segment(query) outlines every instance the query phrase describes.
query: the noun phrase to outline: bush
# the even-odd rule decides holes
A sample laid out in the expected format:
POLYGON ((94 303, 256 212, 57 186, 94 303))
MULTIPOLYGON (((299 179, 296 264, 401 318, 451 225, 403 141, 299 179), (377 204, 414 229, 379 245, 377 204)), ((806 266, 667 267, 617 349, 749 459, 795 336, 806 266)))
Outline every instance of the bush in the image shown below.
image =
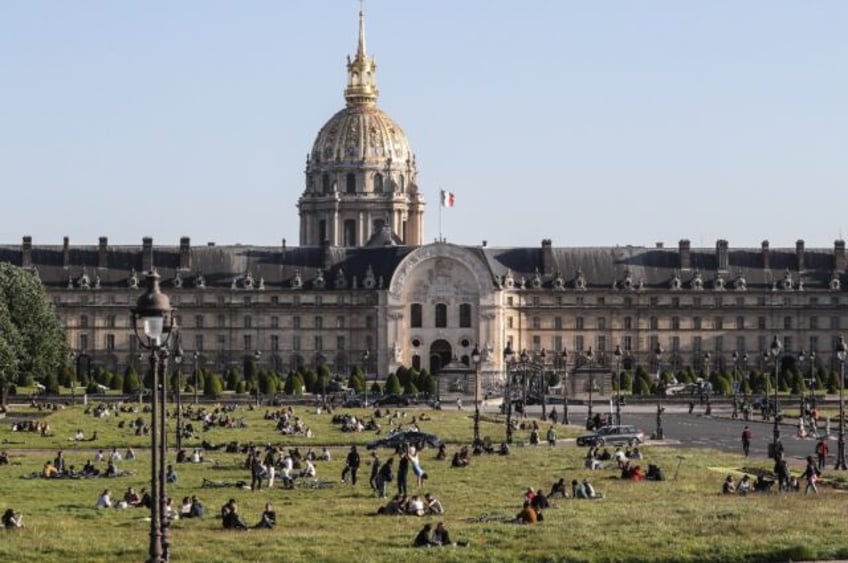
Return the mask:
POLYGON ((217 398, 223 393, 223 385, 219 376, 215 374, 210 374, 205 379, 204 396, 210 398, 217 398))
POLYGON ((387 394, 400 394, 402 390, 400 383, 395 373, 391 373, 387 379, 386 383, 385 388, 387 394))
POLYGON ((139 375, 134 368, 128 369, 124 378, 123 379, 123 393, 133 394, 138 392, 141 388, 141 383, 139 375))
POLYGON ((112 376, 110 380, 110 384, 109 388, 113 390, 123 390, 124 383, 124 379, 123 374, 117 373, 112 376))
POLYGON ((247 388, 247 384, 245 380, 242 380, 238 381, 235 388, 235 392, 238 394, 243 394, 246 392, 247 388))
POLYGON ((58 377, 55 371, 51 371, 51 372, 46 378, 44 382, 45 387, 47 392, 53 394, 59 394, 59 384, 58 377))

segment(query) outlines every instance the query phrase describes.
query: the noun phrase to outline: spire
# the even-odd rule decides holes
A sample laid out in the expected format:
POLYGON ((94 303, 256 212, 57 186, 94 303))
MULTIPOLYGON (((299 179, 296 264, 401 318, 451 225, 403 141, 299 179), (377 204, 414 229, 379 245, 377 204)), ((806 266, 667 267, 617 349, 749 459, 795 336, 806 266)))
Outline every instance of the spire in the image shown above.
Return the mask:
POLYGON ((364 0, 360 0, 359 27, 357 51, 353 60, 348 57, 347 67, 348 73, 348 82, 344 94, 348 106, 375 105, 378 94, 375 76, 376 64, 373 58, 368 58, 366 50, 365 23, 364 0))

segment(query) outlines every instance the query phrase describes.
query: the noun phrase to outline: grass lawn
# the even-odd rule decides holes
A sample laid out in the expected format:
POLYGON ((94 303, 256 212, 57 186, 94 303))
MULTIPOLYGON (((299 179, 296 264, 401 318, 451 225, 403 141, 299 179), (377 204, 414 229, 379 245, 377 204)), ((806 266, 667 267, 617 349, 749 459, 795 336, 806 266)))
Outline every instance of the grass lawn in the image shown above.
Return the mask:
MULTIPOLYGON (((420 461, 431 478, 419 492, 411 476, 410 493, 432 492, 446 505, 443 519, 454 540, 467 540, 468 547, 410 548, 417 530, 437 517, 377 516, 375 510, 385 502, 375 497, 368 486, 369 451, 361 450, 363 462, 357 487, 339 482, 344 456, 351 444, 365 445, 375 434, 342 433, 327 414, 300 406, 293 409, 315 433, 312 439, 276 434, 273 421, 263 420, 264 409, 256 411, 240 406, 232 415, 245 420, 246 428, 218 428, 202 433, 202 438, 217 444, 233 441, 278 444, 302 449, 329 446, 334 460, 316 463, 319 480, 332 483, 327 487, 252 491, 233 488, 201 489, 203 478, 219 481, 249 480, 249 472, 243 468, 244 455, 210 450, 203 464, 178 464, 179 481, 167 490, 178 507, 183 496, 197 494, 206 506, 205 518, 176 521, 171 530, 173 561, 505 561, 776 561, 848 558, 848 543, 843 532, 848 498, 841 488, 823 484, 818 495, 788 494, 758 494, 741 497, 719 495, 726 474, 771 467, 771 461, 714 452, 644 446, 643 468, 654 462, 666 471, 666 482, 622 482, 614 469, 591 472, 583 468, 584 449, 571 444, 554 447, 514 445, 510 456, 485 455, 473 458, 469 468, 450 468, 450 455, 471 437, 471 412, 407 409, 404 425, 425 411, 433 420, 419 423, 423 431, 435 433, 448 441, 448 461, 436 461, 434 450, 424 450, 420 461), (560 477, 570 480, 589 477, 606 498, 596 501, 557 499, 541 524, 525 526, 495 521, 477 521, 482 514, 514 516, 521 507, 523 491, 530 486, 547 489, 560 477), (226 531, 221 528, 219 509, 230 496, 238 500, 243 517, 251 524, 257 522, 265 502, 271 501, 277 510, 279 526, 274 530, 226 531)), ((0 559, 8 561, 144 561, 147 553, 149 525, 145 509, 95 510, 94 503, 104 487, 120 498, 129 485, 139 489, 149 484, 149 438, 134 435, 129 423, 145 413, 128 413, 97 420, 78 406, 49 414, 52 437, 12 432, 8 423, 0 424, 0 447, 12 452, 11 465, 0 466, 0 511, 12 506, 24 515, 24 528, 2 535, 0 559), (62 448, 69 463, 79 468, 99 449, 135 447, 139 459, 117 464, 134 474, 111 479, 21 479, 22 475, 37 471, 62 448), (77 427, 88 436, 97 430, 96 442, 70 441, 77 427)), ((482 436, 503 437, 502 418, 487 414, 481 425, 482 436)), ((559 429, 560 439, 578 434, 579 428, 559 429)), ((516 432, 517 441, 526 441, 530 431, 516 432)), ((199 446, 199 440, 187 440, 184 447, 199 446)), ((32 413, 36 410, 22 407, 14 412, 32 413)), ((382 460, 392 452, 379 450, 382 460)))

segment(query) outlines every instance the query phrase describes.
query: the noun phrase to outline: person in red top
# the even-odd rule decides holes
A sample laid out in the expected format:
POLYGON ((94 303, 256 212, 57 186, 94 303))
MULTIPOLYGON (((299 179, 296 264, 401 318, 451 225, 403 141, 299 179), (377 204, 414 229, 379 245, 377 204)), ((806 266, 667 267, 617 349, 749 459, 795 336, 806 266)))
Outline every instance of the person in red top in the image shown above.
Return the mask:
POLYGON ((815 450, 817 457, 817 467, 822 470, 825 467, 829 449, 824 437, 818 441, 816 445, 815 450))

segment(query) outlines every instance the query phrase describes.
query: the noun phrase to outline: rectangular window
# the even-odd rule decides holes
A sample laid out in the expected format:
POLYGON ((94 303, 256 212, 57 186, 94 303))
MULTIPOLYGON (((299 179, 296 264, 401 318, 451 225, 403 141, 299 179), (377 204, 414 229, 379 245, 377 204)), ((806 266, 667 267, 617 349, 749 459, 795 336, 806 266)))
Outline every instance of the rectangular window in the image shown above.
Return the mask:
POLYGON ((584 350, 584 339, 582 335, 576 335, 575 338, 574 342, 574 346, 576 351, 581 352, 584 350))
POLYGON ((784 353, 791 353, 793 350, 793 341, 791 336, 785 336, 783 339, 783 349, 784 353))
POLYGON ((204 350, 204 339, 203 335, 199 334, 198 334, 196 335, 195 336, 195 350, 199 352, 203 352, 204 350))
POLYGON ((791 330, 792 326, 792 317, 790 316, 786 316, 783 321, 784 329, 785 330, 791 330))
POLYGON ((318 352, 323 351, 323 337, 320 335, 316 335, 314 338, 314 350, 318 352))
POLYGON ((554 349, 557 353, 562 351, 563 342, 561 336, 555 336, 554 339, 554 349))
POLYGON ((632 330, 632 317, 628 316, 624 318, 624 330, 632 330))
POLYGON ((762 353, 766 351, 767 347, 766 336, 764 335, 759 335, 758 338, 758 351, 762 356, 762 353))
POLYGON ((737 353, 738 351, 740 355, 744 353, 746 349, 746 340, 744 336, 737 336, 736 341, 736 347, 737 353))
POLYGON ((538 335, 534 335, 532 338, 532 349, 535 351, 539 351, 541 348, 541 337, 538 335))
POLYGON ((252 327, 252 317, 248 315, 243 317, 243 328, 247 329, 251 329, 252 327))
POLYGON ((818 347, 819 341, 817 336, 810 336, 809 341, 809 349, 813 352, 818 352, 818 347))
POLYGON ((292 338, 292 350, 295 351, 300 351, 301 349, 301 339, 300 335, 293 335, 292 338))
POLYGON ((766 317, 762 316, 758 317, 758 329, 761 330, 765 330, 766 328, 766 317))
POLYGON ((700 317, 694 317, 693 320, 693 329, 697 330, 701 330, 702 326, 702 322, 700 317))
POLYGON ((336 321, 336 328, 339 329, 343 329, 345 326, 345 317, 343 316, 337 316, 336 321))
POLYGON ((736 319, 736 329, 739 330, 743 330, 745 327, 744 317, 742 316, 737 316, 736 319))
POLYGON ((115 335, 113 334, 107 334, 106 337, 106 350, 109 351, 114 351, 115 349, 115 335))
POLYGON ((649 347, 651 351, 656 350, 659 340, 657 335, 651 335, 649 339, 649 347))
POLYGON ((270 320, 270 324, 272 329, 278 329, 279 327, 279 317, 277 316, 272 316, 270 320))
POLYGON ((680 317, 676 316, 672 316, 672 329, 675 330, 679 330, 680 328, 680 317))
POLYGON ((243 304, 247 306, 251 305, 252 301, 252 298, 249 296, 244 296, 243 299, 243 304))
POLYGON ((271 335, 270 339, 271 347, 271 351, 274 352, 278 352, 280 348, 279 343, 279 336, 277 335, 271 335))
POLYGON ((693 307, 700 308, 702 305, 702 299, 699 297, 694 297, 693 300, 693 307))
POLYGON ((225 315, 221 314, 217 316, 217 326, 220 330, 220 328, 225 328, 226 326, 226 319, 225 315))
POLYGON ((252 339, 251 335, 244 335, 243 338, 243 347, 245 352, 251 351, 253 348, 252 343, 252 339))
POLYGON ((532 305, 535 306, 539 306, 540 304, 540 298, 537 296, 533 296, 532 299, 532 305))
POLYGON ((600 331, 606 330, 606 318, 604 317, 600 317, 597 319, 598 329, 598 330, 602 330, 600 331))
POLYGON ((630 296, 624 298, 624 306, 627 307, 632 307, 633 305, 633 301, 632 297, 628 297, 630 296))
POLYGON ((673 336, 671 340, 672 348, 672 350, 675 354, 679 353, 680 349, 680 338, 677 336, 673 336))
POLYGON ((630 336, 624 336, 622 341, 623 343, 623 349, 626 351, 632 351, 632 337, 630 336))
POLYGON ((339 334, 336 338, 336 350, 339 351, 344 351, 345 349, 346 342, 345 340, 345 336, 339 334))
POLYGON ((597 338, 597 350, 600 354, 605 352, 607 348, 606 344, 607 340, 605 335, 599 335, 597 338))
POLYGON ((830 320, 831 329, 834 330, 839 330, 840 328, 840 318, 837 316, 832 316, 830 320))
POLYGON ((86 334, 80 334, 79 337, 79 348, 84 351, 88 350, 88 335, 86 334))
POLYGON ((422 328, 422 305, 418 303, 414 303, 410 305, 410 328, 422 328))
POLYGON ((195 324, 196 328, 203 328, 204 324, 204 319, 203 315, 196 315, 195 318, 195 324))
POLYGON ((218 335, 217 338, 217 347, 219 352, 223 352, 226 351, 227 345, 227 339, 226 335, 218 335))
POLYGON ((83 314, 80 318, 80 322, 79 324, 80 328, 84 329, 88 328, 88 316, 83 314))
POLYGON ((679 308, 680 306, 680 298, 678 297, 673 297, 672 300, 672 307, 675 308, 679 308))
POLYGON ((293 329, 300 329, 301 327, 301 320, 300 316, 293 316, 292 319, 292 323, 293 329))
POLYGON ((470 328, 472 325, 472 310, 471 305, 466 303, 467 304, 461 304, 459 308, 459 324, 460 328, 470 328))
POLYGON ((603 306, 604 304, 605 306, 605 297, 601 296, 597 298, 597 305, 603 306))
POLYGON ((435 328, 447 328, 447 304, 440 303, 435 305, 435 328))
POLYGON ((222 307, 226 305, 226 303, 225 296, 221 295, 220 294, 217 298, 217 305, 220 307, 222 307))
POLYGON ((584 328, 584 318, 582 317, 576 317, 575 321, 576 323, 576 329, 579 330, 583 330, 584 328))
POLYGON ((314 319, 314 327, 317 331, 323 329, 323 317, 317 315, 314 319))
POLYGON ((115 315, 109 315, 107 318, 107 327, 110 328, 115 328, 116 324, 116 319, 115 315))
POLYGON ((514 305, 514 300, 512 296, 508 296, 507 299, 507 306, 511 306, 510 307, 514 305))
POLYGON ((714 329, 717 330, 722 330, 723 328, 723 317, 715 317, 714 320, 714 329))
POLYGON ((721 336, 716 336, 715 339, 715 345, 714 349, 717 354, 720 354, 723 350, 723 337, 721 336))
POLYGON ((558 316, 554 318, 554 327, 557 331, 562 329, 562 318, 558 316))
POLYGON ((276 296, 271 296, 271 297, 270 301, 272 305, 276 305, 275 306, 279 304, 279 297, 275 295, 276 296))
POLYGON ((702 347, 702 340, 700 336, 697 336, 693 338, 693 352, 694 352, 699 355, 701 351, 702 347))
POLYGON ((533 317, 532 320, 532 328, 535 329, 540 329, 541 327, 541 321, 539 317, 533 317))
POLYGON ((374 322, 374 318, 370 315, 365 317, 365 328, 369 329, 373 328, 374 322))
POLYGON ((576 297, 576 305, 579 306, 583 306, 584 304, 584 298, 583 296, 580 296, 576 297))
POLYGON ((811 330, 817 330, 818 328, 818 319, 816 316, 812 316, 809 320, 811 330))
POLYGON ((658 297, 654 296, 653 296, 651 297, 650 298, 650 306, 653 307, 657 307, 659 303, 658 302, 658 297))
POLYGON ((649 322, 649 326, 650 330, 658 330, 658 318, 656 317, 650 317, 649 322))

